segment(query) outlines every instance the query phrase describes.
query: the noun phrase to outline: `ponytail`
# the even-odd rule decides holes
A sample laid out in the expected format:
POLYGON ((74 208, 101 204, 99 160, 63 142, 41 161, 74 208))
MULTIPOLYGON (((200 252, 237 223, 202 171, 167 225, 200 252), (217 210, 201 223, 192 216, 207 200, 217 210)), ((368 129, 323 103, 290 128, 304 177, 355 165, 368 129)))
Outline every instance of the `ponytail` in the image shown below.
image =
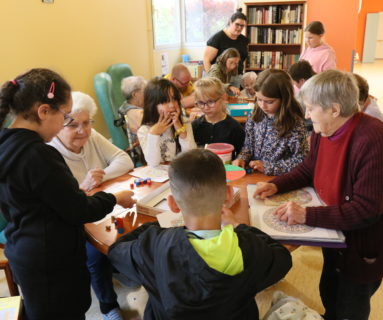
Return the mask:
POLYGON ((4 123, 6 118, 11 111, 12 107, 13 98, 18 88, 18 83, 14 80, 10 81, 5 82, 3 85, 0 92, 0 128, 2 127, 4 123))
POLYGON ((24 119, 34 121, 39 123, 39 119, 33 107, 38 103, 43 104, 49 104, 51 108, 56 110, 62 105, 66 103, 70 97, 71 89, 68 83, 58 74, 48 69, 36 68, 29 71, 17 77, 13 80, 6 82, 2 87, 0 93, 0 127, 3 125, 7 115, 11 113, 15 115, 22 115, 24 119))

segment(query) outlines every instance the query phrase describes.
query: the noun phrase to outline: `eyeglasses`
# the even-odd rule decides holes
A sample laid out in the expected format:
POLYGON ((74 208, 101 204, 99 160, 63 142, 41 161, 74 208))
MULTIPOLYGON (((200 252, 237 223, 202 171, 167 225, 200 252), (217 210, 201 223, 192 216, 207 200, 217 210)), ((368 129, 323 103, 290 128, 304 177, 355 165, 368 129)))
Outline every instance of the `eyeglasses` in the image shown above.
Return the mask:
POLYGON ((245 26, 245 24, 234 23, 236 24, 234 25, 238 28, 244 28, 245 26))
POLYGON ((182 86, 180 87, 185 87, 189 84, 190 80, 189 80, 185 82, 183 82, 178 79, 174 77, 174 79, 182 86))
POLYGON ((209 100, 205 102, 201 101, 196 101, 195 104, 201 109, 205 108, 203 107, 208 107, 210 108, 215 106, 215 103, 221 98, 219 98, 215 100, 209 100))
POLYGON ((85 129, 87 129, 93 125, 94 124, 94 120, 90 119, 92 120, 89 120, 85 121, 80 124, 81 123, 74 123, 72 122, 66 125, 64 126, 72 130, 77 130, 77 132, 80 128, 85 129))
POLYGON ((75 120, 71 117, 71 116, 60 109, 56 109, 61 113, 62 113, 64 117, 64 121, 63 125, 66 126, 67 126, 75 120))

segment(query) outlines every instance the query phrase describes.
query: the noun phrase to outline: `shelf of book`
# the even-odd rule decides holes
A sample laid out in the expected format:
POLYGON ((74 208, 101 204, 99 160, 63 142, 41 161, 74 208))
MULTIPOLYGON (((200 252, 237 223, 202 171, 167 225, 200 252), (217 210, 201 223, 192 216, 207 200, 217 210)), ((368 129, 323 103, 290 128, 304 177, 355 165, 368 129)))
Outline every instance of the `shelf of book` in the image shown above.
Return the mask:
POLYGON ((252 2, 246 3, 248 22, 246 30, 246 34, 250 41, 249 48, 249 54, 246 65, 246 71, 261 71, 268 68, 275 68, 287 70, 290 65, 298 61, 302 46, 305 7, 306 1, 283 1, 279 2, 252 2))

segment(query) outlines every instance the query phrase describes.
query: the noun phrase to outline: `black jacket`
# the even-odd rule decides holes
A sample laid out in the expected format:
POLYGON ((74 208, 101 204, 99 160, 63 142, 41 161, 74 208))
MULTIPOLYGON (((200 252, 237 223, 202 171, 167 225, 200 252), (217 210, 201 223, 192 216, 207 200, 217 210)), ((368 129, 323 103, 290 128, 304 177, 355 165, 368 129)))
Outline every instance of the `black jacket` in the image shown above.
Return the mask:
POLYGON ((285 275, 291 267, 291 257, 288 251, 281 245, 259 230, 245 225, 241 225, 235 228, 244 260, 244 271, 234 276, 227 275, 210 268, 194 249, 187 238, 184 228, 175 228, 163 229, 156 223, 149 223, 142 226, 131 233, 119 239, 109 250, 109 257, 115 267, 134 281, 141 283, 149 293, 149 298, 145 312, 144 319, 180 319, 184 320, 193 319, 221 319, 256 320, 259 316, 254 297, 256 293, 275 283, 285 275))
POLYGON ((234 156, 238 155, 242 148, 245 138, 245 132, 243 127, 233 118, 229 114, 225 119, 217 123, 213 124, 206 121, 205 116, 201 116, 200 118, 196 119, 192 122, 193 133, 196 144, 200 147, 204 147, 205 144, 216 143, 226 143, 234 145, 234 156))
MULTIPOLYGON (((63 292, 72 292, 74 298, 79 291, 87 289, 89 294, 89 285, 86 268, 85 236, 82 224, 99 220, 112 210, 116 202, 115 196, 101 192, 89 197, 81 190, 61 155, 56 149, 46 144, 36 132, 25 129, 0 129, 0 207, 8 223, 6 230, 7 243, 4 251, 12 266, 17 282, 21 285, 27 304, 30 302, 29 298, 37 299, 41 293, 42 299, 31 305, 26 305, 27 312, 35 307, 48 310, 55 307, 53 299, 63 299, 63 292), (34 293, 29 296, 28 289, 34 288, 34 293), (58 279, 65 279, 60 287, 58 279), (47 299, 47 293, 52 300, 51 304, 47 299), (70 279, 76 278, 77 284, 70 279)), ((66 301, 64 310, 73 308, 86 309, 78 300, 75 306, 66 301)), ((38 316, 42 319, 49 318, 49 316, 38 316)), ((58 311, 65 312, 61 306, 58 311)))

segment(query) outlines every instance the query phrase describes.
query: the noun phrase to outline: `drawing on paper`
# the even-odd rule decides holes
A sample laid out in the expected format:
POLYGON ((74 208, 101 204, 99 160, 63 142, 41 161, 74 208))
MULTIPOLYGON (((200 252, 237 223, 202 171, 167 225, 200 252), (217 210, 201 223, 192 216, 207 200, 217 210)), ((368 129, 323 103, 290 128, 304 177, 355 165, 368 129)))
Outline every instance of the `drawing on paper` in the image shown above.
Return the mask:
POLYGON ((263 220, 266 225, 271 228, 277 231, 292 234, 297 234, 306 233, 311 231, 315 228, 305 225, 298 224, 294 225, 289 225, 285 222, 279 220, 278 217, 273 214, 273 212, 277 209, 275 208, 270 208, 263 213, 263 220))
POLYGON ((267 198, 264 200, 264 204, 268 206, 277 206, 281 205, 290 201, 296 202, 297 204, 302 205, 306 204, 312 201, 312 196, 308 191, 304 190, 295 190, 293 191, 281 194, 277 194, 267 198))

